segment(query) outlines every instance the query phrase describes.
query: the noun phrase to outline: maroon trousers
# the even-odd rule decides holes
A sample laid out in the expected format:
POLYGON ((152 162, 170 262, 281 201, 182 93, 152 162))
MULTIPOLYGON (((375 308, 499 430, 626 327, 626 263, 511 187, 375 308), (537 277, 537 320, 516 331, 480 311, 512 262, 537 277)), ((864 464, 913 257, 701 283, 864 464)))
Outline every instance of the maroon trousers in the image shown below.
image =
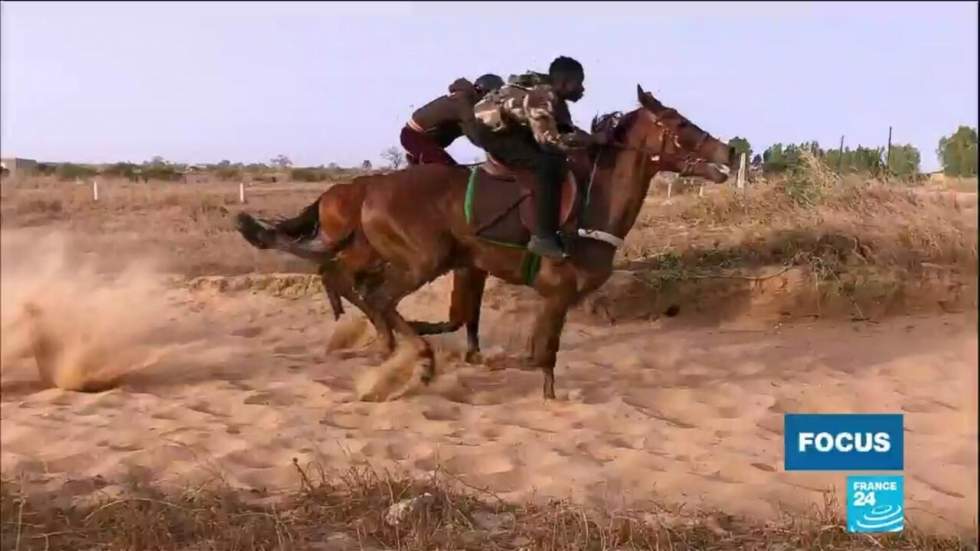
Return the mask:
POLYGON ((425 164, 443 164, 453 166, 459 165, 434 139, 406 125, 401 131, 400 140, 403 147, 407 151, 406 158, 410 165, 425 164))

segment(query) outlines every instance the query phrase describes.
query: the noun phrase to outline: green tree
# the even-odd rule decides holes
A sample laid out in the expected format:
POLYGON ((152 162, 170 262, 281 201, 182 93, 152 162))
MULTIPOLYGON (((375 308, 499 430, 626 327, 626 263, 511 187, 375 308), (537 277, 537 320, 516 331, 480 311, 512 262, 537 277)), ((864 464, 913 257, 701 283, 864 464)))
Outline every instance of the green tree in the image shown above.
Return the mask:
POLYGON ((852 153, 853 157, 850 160, 850 170, 859 173, 865 173, 878 174, 884 165, 883 160, 884 148, 867 148, 859 145, 852 153))
POLYGON ((401 166, 404 161, 404 156, 400 148, 393 146, 384 150, 381 154, 382 159, 388 161, 389 165, 393 170, 397 170, 401 166))
POLYGON ((849 168, 846 162, 842 161, 842 156, 844 161, 845 161, 853 154, 846 146, 843 152, 839 149, 833 149, 826 152, 823 158, 825 165, 830 169, 836 172, 839 168, 842 173, 847 171, 849 168))
POLYGON ((976 129, 961 125, 954 134, 940 139, 937 153, 942 163, 944 173, 949 176, 977 176, 978 135, 976 129))
POLYGON ((289 168, 293 166, 292 161, 286 156, 281 154, 271 160, 270 164, 284 170, 289 168))
POLYGON ((800 161, 800 150, 808 145, 799 146, 794 144, 789 144, 784 147, 780 142, 769 147, 763 154, 763 169, 765 173, 780 173, 797 166, 800 161))
POLYGON ((764 172, 768 173, 775 172, 781 172, 786 169, 786 167, 783 150, 783 146, 780 142, 772 145, 764 151, 762 156, 764 172))
POLYGON ((737 136, 729 140, 728 145, 734 148, 736 153, 736 163, 739 162, 740 155, 744 153, 749 161, 752 157, 752 150, 750 142, 746 139, 737 136))
POLYGON ((893 143, 890 154, 887 160, 888 171, 893 175, 900 178, 914 178, 919 172, 920 158, 920 154, 917 148, 910 144, 904 145, 894 145, 893 143))
POLYGON ((822 153, 824 162, 827 167, 835 171, 839 169, 841 173, 878 174, 884 166, 883 158, 884 148, 870 148, 859 146, 853 150, 846 146, 843 151, 835 149, 822 153))

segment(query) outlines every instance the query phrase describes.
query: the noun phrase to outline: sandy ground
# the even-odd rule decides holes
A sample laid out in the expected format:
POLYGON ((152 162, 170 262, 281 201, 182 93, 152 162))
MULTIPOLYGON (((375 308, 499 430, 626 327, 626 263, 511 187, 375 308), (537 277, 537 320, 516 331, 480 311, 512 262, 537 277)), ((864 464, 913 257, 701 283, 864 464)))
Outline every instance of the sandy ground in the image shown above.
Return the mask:
MULTIPOLYGON (((142 369, 128 374, 119 388, 91 395, 40 386, 33 360, 11 352, 4 364, 0 416, 2 472, 63 496, 86 496, 98 489, 111 492, 119 480, 139 474, 177 483, 221 475, 232 485, 251 489, 295 487, 299 481, 291 459, 341 469, 355 460, 427 473, 439 466, 475 486, 488 487, 506 499, 553 495, 615 506, 653 499, 767 518, 782 508, 799 508, 821 503, 825 491, 843 492, 845 473, 785 473, 782 467, 783 412, 904 412, 906 417, 906 503, 910 521, 944 531, 974 532, 977 507, 977 339, 975 314, 893 319, 879 324, 814 322, 780 326, 696 326, 674 319, 600 327, 575 319, 567 326, 556 372, 559 401, 542 401, 540 372, 495 369, 461 363, 462 333, 435 339, 441 361, 437 382, 388 403, 358 401, 355 381, 377 362, 370 349, 354 353, 327 352, 325 345, 335 328, 322 297, 292 301, 259 294, 172 290, 155 294, 167 302, 142 339, 157 351, 141 360, 142 369)), ((533 303, 503 306, 488 299, 482 327, 485 356, 522 353, 533 303)), ((405 301, 402 311, 416 318, 441 319, 445 312, 449 281, 441 280, 405 301)), ((135 308, 140 301, 122 298, 122 310, 135 308)))

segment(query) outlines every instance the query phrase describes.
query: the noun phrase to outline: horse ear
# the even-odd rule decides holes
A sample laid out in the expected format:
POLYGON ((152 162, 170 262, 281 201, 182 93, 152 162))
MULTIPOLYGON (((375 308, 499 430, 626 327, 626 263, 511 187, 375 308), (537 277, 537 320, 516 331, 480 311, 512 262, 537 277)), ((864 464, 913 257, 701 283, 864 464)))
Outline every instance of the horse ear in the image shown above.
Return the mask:
POLYGON ((642 89, 642 88, 638 83, 637 88, 638 100, 642 106, 654 114, 656 114, 663 109, 663 105, 648 92, 642 89))

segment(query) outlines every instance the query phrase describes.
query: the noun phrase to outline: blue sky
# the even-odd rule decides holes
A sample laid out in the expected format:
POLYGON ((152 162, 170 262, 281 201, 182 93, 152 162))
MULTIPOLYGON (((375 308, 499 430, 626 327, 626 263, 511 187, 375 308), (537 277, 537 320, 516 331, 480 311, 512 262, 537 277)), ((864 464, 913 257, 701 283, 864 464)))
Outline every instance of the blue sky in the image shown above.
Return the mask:
MULTIPOLYGON (((398 133, 413 108, 443 93, 452 79, 494 72, 505 76, 528 69, 543 70, 557 54, 578 58, 586 68, 586 96, 571 108, 577 123, 584 127, 595 113, 634 108, 637 82, 717 137, 747 136, 756 152, 775 142, 817 141, 835 147, 843 133, 847 145, 884 145, 891 124, 895 143, 911 143, 922 151, 924 171, 937 167, 935 144, 962 124, 977 126, 977 2, 711 3, 348 3, 177 2, 89 3, 21 2, 1 4, 2 26, 0 121, 3 154, 53 161, 145 161, 155 155, 180 162, 265 161, 283 152, 299 165, 378 163, 381 150, 398 143, 398 133)), ((462 138, 449 149, 460 161, 471 162, 480 153, 462 138)))

